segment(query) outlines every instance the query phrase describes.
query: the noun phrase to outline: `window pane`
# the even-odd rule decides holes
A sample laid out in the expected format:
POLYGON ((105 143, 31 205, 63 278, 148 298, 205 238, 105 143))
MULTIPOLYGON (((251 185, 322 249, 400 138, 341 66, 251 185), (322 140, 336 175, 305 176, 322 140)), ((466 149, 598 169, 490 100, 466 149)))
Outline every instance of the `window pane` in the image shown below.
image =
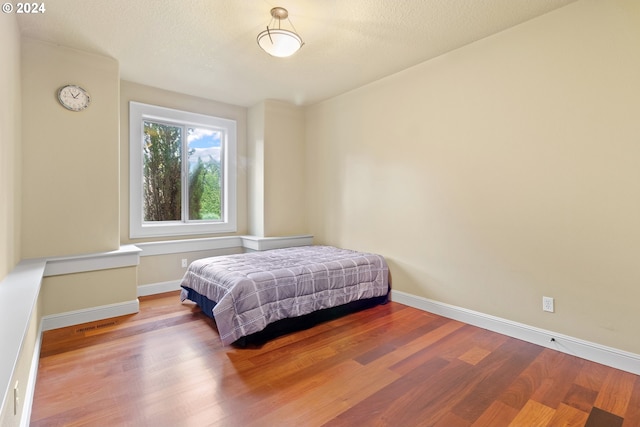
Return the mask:
POLYGON ((181 160, 182 134, 182 127, 144 121, 143 162, 144 214, 144 221, 172 221, 181 220, 181 176, 182 164, 181 160))
POLYGON ((189 220, 222 220, 223 207, 221 202, 224 200, 222 192, 223 184, 223 176, 221 164, 222 150, 221 142, 222 138, 222 132, 215 130, 203 128, 189 127, 187 132, 189 171, 189 220))

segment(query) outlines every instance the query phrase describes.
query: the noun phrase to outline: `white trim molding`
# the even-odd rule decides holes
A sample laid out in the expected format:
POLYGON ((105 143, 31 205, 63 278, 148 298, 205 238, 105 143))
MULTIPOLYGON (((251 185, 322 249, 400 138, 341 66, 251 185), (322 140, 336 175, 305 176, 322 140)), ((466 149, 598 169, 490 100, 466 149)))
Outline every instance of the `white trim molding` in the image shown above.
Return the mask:
POLYGON ((106 319, 131 314, 136 314, 139 310, 139 301, 137 299, 129 301, 77 310, 68 312, 45 316, 42 318, 42 329, 44 331, 106 319))
POLYGON ((243 248, 258 251, 266 250, 289 247, 313 245, 313 235, 299 235, 298 236, 270 237, 241 236, 243 248))
POLYGON ((618 369, 640 375, 640 355, 572 337, 520 323, 436 301, 392 289, 391 300, 396 302, 442 316, 525 341, 618 369))
POLYGON ((46 267, 44 271, 44 277, 52 276, 116 268, 129 267, 138 265, 141 249, 133 245, 124 245, 115 251, 60 257, 54 257, 46 259, 46 267))
POLYGON ((143 285, 139 285, 137 288, 137 297, 146 296, 175 291, 180 290, 180 286, 181 280, 175 280, 171 281, 161 282, 143 285))
POLYGON ((220 249, 229 249, 242 247, 242 241, 240 236, 229 236, 227 237, 201 238, 151 242, 136 243, 136 246, 141 249, 140 257, 150 256, 201 251, 220 249))
POLYGON ((188 239, 152 242, 136 243, 136 247, 141 250, 140 257, 150 256, 222 249, 236 249, 240 248, 252 250, 265 250, 297 246, 313 245, 313 235, 294 235, 296 236, 272 237, 244 236, 234 236, 188 239))

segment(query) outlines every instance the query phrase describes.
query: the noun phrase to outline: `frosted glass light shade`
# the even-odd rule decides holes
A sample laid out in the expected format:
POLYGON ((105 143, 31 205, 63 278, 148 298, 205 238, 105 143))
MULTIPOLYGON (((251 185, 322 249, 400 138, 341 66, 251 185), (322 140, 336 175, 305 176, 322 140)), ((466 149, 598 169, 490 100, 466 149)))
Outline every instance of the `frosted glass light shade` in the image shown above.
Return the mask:
POLYGON ((268 29, 261 32, 257 37, 258 44, 264 51, 273 56, 278 57, 287 57, 292 55, 299 50, 303 43, 301 38, 295 33, 291 31, 280 29, 268 29))

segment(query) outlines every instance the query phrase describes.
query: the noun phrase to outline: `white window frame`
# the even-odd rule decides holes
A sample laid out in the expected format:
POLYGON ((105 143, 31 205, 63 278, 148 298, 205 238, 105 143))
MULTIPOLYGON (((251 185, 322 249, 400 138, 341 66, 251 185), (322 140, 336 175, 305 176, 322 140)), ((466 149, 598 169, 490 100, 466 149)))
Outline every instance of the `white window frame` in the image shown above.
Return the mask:
POLYGON ((130 191, 129 222, 130 238, 137 238, 237 232, 236 200, 237 160, 237 144, 236 121, 232 120, 130 101, 129 105, 130 149, 130 191), (223 163, 223 206, 222 220, 212 221, 204 221, 200 220, 192 222, 174 221, 152 222, 144 221, 143 210, 143 154, 142 145, 144 129, 143 124, 144 120, 174 123, 179 125, 196 126, 219 129, 224 133, 221 163, 223 163))

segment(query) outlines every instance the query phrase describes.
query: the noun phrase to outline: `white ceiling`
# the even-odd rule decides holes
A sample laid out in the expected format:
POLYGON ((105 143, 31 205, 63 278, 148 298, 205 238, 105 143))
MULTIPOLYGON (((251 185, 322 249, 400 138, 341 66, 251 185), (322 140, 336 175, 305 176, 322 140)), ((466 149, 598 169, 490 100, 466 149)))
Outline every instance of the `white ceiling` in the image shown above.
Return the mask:
POLYGON ((17 15, 22 35, 116 58, 119 62, 121 79, 243 106, 251 106, 265 99, 280 99, 299 105, 311 104, 348 91, 493 34, 575 1, 570 0, 95 0, 47 0, 44 14, 17 15), (291 21, 306 44, 295 56, 282 59, 271 57, 257 46, 256 36, 270 22, 269 10, 275 6, 287 7, 291 21))

